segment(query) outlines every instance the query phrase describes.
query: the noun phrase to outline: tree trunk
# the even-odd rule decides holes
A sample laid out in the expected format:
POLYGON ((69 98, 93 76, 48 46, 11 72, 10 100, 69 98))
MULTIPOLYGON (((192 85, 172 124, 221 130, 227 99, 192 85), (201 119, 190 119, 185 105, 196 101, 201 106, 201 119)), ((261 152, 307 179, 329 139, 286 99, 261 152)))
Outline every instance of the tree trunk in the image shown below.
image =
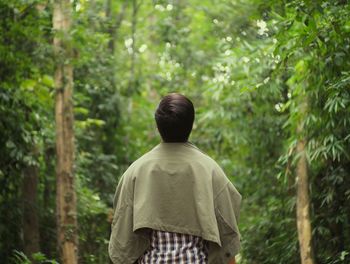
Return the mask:
POLYGON ((70 32, 71 22, 71 0, 54 0, 53 23, 53 28, 55 32, 54 43, 54 49, 56 61, 55 78, 56 99, 55 106, 56 134, 56 152, 57 156, 56 171, 56 203, 58 248, 61 258, 63 264, 78 263, 77 215, 76 206, 76 200, 75 183, 73 167, 74 163, 74 138, 73 123, 74 125, 72 96, 73 90, 73 68, 71 62, 72 52, 70 32))
MULTIPOLYGON (((296 170, 297 200, 297 223, 298 237, 300 249, 301 260, 301 264, 315 264, 312 243, 312 233, 310 217, 310 202, 309 193, 308 170, 308 166, 306 154, 306 141, 304 133, 303 124, 303 120, 300 120, 298 125, 297 132, 298 136, 299 136, 296 148, 296 153, 299 157, 297 164, 296 170)), ((302 116, 305 116, 307 104, 306 101, 302 103, 300 108, 302 116)))
POLYGON ((32 260, 32 254, 35 253, 40 252, 40 240, 39 229, 37 197, 38 177, 38 167, 35 165, 28 165, 23 171, 22 199, 23 203, 23 233, 24 249, 24 253, 32 260))
POLYGON ((112 0, 107 0, 106 3, 105 15, 108 20, 108 24, 107 33, 108 33, 110 38, 108 43, 108 47, 112 54, 113 55, 114 55, 115 45, 114 34, 115 34, 114 30, 114 26, 112 20, 112 8, 113 10, 112 4, 112 0))
POLYGON ((52 242, 53 235, 50 231, 54 228, 52 225, 52 216, 50 212, 50 209, 52 206, 51 202, 54 194, 55 194, 54 181, 53 183, 54 178, 52 178, 54 171, 54 165, 53 160, 55 157, 55 147, 44 139, 43 146, 44 144, 44 158, 45 166, 43 182, 43 187, 42 198, 41 198, 43 202, 42 206, 42 210, 43 214, 41 216, 41 221, 40 238, 42 242, 41 245, 41 252, 45 254, 47 258, 51 258, 53 250, 53 246, 57 243, 52 242), (46 241, 50 241, 49 243, 46 241))
MULTIPOLYGON (((124 1, 121 7, 121 9, 117 16, 113 13, 113 1, 111 0, 107 0, 106 3, 105 13, 106 17, 108 20, 108 25, 107 32, 105 32, 109 35, 108 48, 112 57, 115 55, 115 46, 117 38, 117 34, 119 27, 120 27, 123 20, 126 7, 128 1, 124 1)), ((116 86, 116 83, 115 65, 113 62, 110 66, 113 70, 112 77, 111 75, 112 81, 112 86, 114 90, 116 86)))
POLYGON ((115 48, 115 44, 119 27, 120 27, 124 17, 125 11, 127 5, 127 1, 124 1, 121 7, 121 9, 118 15, 113 14, 113 11, 112 0, 106 0, 106 5, 105 14, 109 24, 108 23, 107 33, 109 37, 108 47, 109 49, 113 56, 114 54, 115 48))
POLYGON ((131 55, 131 60, 130 77, 128 86, 127 95, 130 97, 135 90, 136 82, 136 72, 135 74, 136 68, 136 39, 137 19, 138 11, 142 3, 142 1, 138 2, 137 0, 132 0, 132 20, 131 31, 132 29, 131 36, 132 41, 131 48, 132 52, 131 55))
POLYGON ((132 35, 131 33, 132 39, 132 44, 131 48, 132 48, 131 67, 130 73, 131 77, 132 83, 134 86, 135 76, 135 60, 136 50, 135 52, 136 46, 136 31, 137 21, 138 5, 137 0, 133 0, 132 3, 132 35))

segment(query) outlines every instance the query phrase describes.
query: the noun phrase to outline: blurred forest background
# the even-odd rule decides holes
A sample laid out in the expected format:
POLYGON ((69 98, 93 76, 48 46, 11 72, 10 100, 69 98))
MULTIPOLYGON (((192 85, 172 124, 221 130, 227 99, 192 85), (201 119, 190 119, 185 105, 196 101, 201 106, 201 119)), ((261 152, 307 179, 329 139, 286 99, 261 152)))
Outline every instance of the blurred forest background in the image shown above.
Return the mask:
MULTIPOLYGON (((72 115, 68 105, 73 104, 74 124, 74 138, 75 150, 71 177, 75 179, 70 187, 77 199, 76 214, 72 197, 64 196, 67 202, 72 201, 72 229, 65 229, 64 239, 78 248, 79 263, 109 263, 107 248, 109 238, 113 195, 119 178, 128 165, 160 141, 153 119, 153 113, 161 97, 170 92, 181 92, 193 100, 197 113, 191 141, 218 161, 244 198, 240 222, 242 249, 238 260, 240 264, 350 263, 350 1, 341 0, 114 0, 0 0, 0 263, 76 263, 62 260, 57 228, 60 223, 56 213, 57 195, 56 180, 61 179, 56 162, 62 154, 56 148, 67 141, 56 142, 57 107, 63 90, 73 91, 58 85, 74 82, 73 95, 66 94, 67 116, 72 115), (59 8, 66 10, 63 14, 70 21, 63 30, 53 22, 59 8), (303 260, 303 249, 307 256, 303 260)), ((67 154, 63 159, 73 158, 67 154)))

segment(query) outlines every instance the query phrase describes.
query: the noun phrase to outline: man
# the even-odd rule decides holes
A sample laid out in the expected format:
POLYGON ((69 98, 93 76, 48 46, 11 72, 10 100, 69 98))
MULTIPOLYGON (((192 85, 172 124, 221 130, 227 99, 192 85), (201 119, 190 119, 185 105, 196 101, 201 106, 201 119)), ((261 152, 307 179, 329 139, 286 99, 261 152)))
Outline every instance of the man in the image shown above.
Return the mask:
POLYGON ((128 264, 137 263, 144 264, 163 263, 234 264, 236 255, 240 247, 240 234, 237 226, 241 196, 215 161, 203 153, 196 147, 187 141, 192 129, 195 114, 192 102, 181 94, 172 93, 162 99, 155 113, 155 120, 162 139, 161 143, 133 163, 122 176, 117 187, 114 202, 114 214, 112 224, 112 231, 109 244, 109 254, 114 264, 128 264))

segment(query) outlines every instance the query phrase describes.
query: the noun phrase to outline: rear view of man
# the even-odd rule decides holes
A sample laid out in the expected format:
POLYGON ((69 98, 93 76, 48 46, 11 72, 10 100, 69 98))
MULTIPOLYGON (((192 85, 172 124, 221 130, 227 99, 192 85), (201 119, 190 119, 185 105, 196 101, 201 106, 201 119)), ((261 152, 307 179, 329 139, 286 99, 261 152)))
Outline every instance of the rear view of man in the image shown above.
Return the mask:
POLYGON ((163 141, 137 160, 128 168, 119 181, 115 195, 114 204, 114 215, 112 225, 112 231, 109 244, 109 254, 113 264, 127 264, 138 263, 143 264, 164 263, 228 264, 235 264, 235 256, 240 248, 240 237, 238 225, 241 196, 216 162, 209 157, 188 141, 193 125, 195 113, 192 101, 180 94, 173 93, 166 96, 162 99, 155 113, 155 118, 158 129, 163 141))

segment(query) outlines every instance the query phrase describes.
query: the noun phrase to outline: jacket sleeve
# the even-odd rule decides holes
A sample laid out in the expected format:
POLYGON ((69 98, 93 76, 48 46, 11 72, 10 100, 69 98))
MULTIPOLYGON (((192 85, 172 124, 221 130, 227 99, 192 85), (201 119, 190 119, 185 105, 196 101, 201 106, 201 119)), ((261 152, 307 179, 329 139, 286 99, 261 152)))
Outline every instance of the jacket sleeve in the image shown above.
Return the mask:
POLYGON ((108 248, 108 252, 113 264, 132 264, 141 256, 148 245, 148 240, 143 236, 133 231, 133 188, 132 179, 128 175, 124 174, 118 184, 114 198, 113 206, 114 208, 114 212, 111 230, 111 234, 108 248))
POLYGON ((221 245, 220 253, 218 257, 221 259, 221 263, 228 263, 228 260, 232 259, 240 250, 240 235, 238 227, 238 224, 240 213, 241 196, 232 183, 228 182, 225 186, 219 193, 215 199, 214 203, 215 207, 215 212, 219 230, 220 235, 221 245))

